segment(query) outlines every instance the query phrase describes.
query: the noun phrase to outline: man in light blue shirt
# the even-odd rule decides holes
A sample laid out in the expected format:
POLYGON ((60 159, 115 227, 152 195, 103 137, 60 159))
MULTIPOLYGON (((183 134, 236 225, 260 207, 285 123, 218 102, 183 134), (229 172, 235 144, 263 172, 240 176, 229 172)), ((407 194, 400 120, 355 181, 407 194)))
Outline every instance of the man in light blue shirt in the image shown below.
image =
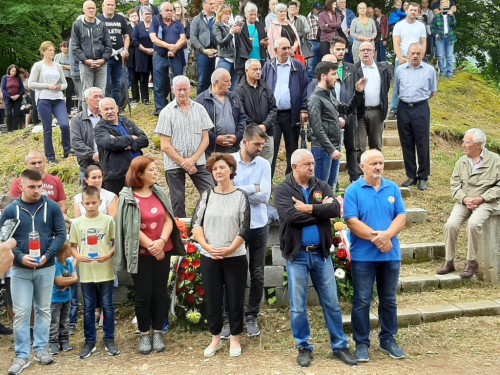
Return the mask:
MULTIPOLYGON (((265 257, 267 248, 268 225, 267 206, 271 191, 271 169, 269 161, 259 156, 267 139, 267 133, 256 124, 250 124, 245 128, 241 151, 231 154, 237 160, 237 173, 234 179, 234 185, 247 193, 251 209, 251 217, 250 232, 246 244, 249 256, 250 286, 248 305, 246 316, 247 335, 250 337, 260 335, 257 318, 263 294, 265 257)), ((226 329, 229 337, 229 326, 225 324, 221 337, 226 329)))
POLYGON ((395 89, 399 98, 399 104, 397 110, 397 125, 402 149, 406 174, 408 178, 401 186, 407 187, 418 184, 419 190, 426 190, 430 171, 430 110, 428 99, 432 98, 437 90, 436 72, 432 66, 422 62, 424 51, 422 46, 418 43, 414 43, 409 48, 408 53, 409 61, 401 65, 396 69, 395 80, 395 89), (418 154, 418 170, 416 157, 418 154))

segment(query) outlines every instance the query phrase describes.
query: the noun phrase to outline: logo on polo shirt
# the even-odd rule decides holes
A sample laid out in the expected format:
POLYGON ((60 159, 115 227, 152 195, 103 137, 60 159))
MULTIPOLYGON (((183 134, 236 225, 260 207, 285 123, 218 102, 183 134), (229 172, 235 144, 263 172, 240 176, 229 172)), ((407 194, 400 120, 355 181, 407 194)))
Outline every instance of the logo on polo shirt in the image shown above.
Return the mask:
POLYGON ((322 202, 322 192, 320 191, 315 191, 313 195, 314 199, 318 201, 318 202, 322 202))
POLYGON ((389 203, 394 204, 395 202, 395 198, 393 196, 389 196, 388 199, 389 203))

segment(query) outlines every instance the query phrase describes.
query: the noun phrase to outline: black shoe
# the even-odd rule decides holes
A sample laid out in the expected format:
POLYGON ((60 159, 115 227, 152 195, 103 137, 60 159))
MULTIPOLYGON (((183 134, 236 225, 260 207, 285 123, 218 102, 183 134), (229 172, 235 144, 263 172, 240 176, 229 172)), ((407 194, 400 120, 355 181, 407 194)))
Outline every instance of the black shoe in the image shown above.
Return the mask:
POLYGON ((143 100, 142 103, 144 105, 146 106, 151 104, 150 103, 149 100, 143 100))
POLYGON ((6 336, 11 335, 13 334, 13 330, 7 327, 0 323, 0 335, 4 335, 6 336))
POLYGON ((403 181, 402 186, 405 187, 409 187, 413 185, 416 185, 417 183, 417 179, 415 178, 408 178, 404 183, 403 181))
POLYGON ((154 113, 152 114, 155 116, 159 116, 159 115, 161 111, 160 109, 156 109, 154 113))
POLYGON ((427 184, 426 180, 419 180, 418 183, 418 189, 422 191, 425 191, 427 188, 427 184))
POLYGON ((351 366, 356 365, 358 363, 355 357, 355 356, 350 353, 349 349, 345 348, 343 349, 333 350, 333 356, 340 360, 347 365, 351 366))
POLYGON ((83 359, 87 358, 93 353, 96 351, 95 343, 86 342, 83 348, 79 354, 80 358, 83 359))
POLYGON ((48 161, 49 165, 57 165, 58 163, 56 159, 49 159, 48 161))
POLYGON ((311 363, 312 359, 312 352, 306 347, 299 347, 298 352, 297 363, 302 367, 309 367, 311 363))
POLYGON ((391 108, 388 118, 388 120, 396 120, 397 116, 396 115, 396 110, 392 109, 391 108))
POLYGON ((105 342, 105 349, 108 354, 108 355, 113 356, 120 354, 120 350, 118 348, 115 344, 113 340, 111 340, 105 342))

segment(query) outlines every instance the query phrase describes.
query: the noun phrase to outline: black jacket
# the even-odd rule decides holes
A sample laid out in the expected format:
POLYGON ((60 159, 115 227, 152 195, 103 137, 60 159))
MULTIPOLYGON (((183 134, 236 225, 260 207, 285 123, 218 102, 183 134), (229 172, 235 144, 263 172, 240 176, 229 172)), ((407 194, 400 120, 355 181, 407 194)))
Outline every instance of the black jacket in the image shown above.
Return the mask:
MULTIPOLYGON (((246 61, 253 50, 253 43, 250 39, 249 31, 247 22, 245 20, 245 24, 242 29, 240 34, 235 34, 236 55, 235 56, 235 68, 240 71, 244 74, 244 66, 246 61)), ((260 42, 267 37, 267 33, 265 30, 265 25, 256 20, 255 26, 258 37, 260 42)), ((265 61, 267 58, 267 47, 260 44, 260 58, 265 61)))
POLYGON ((320 233, 322 249, 322 254, 325 259, 330 255, 330 248, 332 244, 332 238, 330 218, 335 218, 340 216, 340 206, 336 198, 332 203, 322 204, 322 199, 326 197, 334 197, 334 193, 327 183, 312 177, 309 181, 310 190, 309 203, 313 205, 313 210, 312 214, 302 213, 295 208, 292 196, 304 203, 304 197, 300 186, 295 180, 292 172, 275 188, 274 199, 274 203, 279 215, 279 221, 280 225, 279 229, 280 245, 283 257, 287 260, 293 262, 301 250, 302 230, 305 227, 316 224, 320 233))
POLYGON ((86 109, 74 116, 71 122, 70 135, 71 133, 71 144, 77 158, 77 161, 83 171, 90 165, 100 165, 92 159, 95 152, 94 147, 94 129, 91 121, 87 113, 86 109))
POLYGON ((124 136, 120 134, 115 125, 107 123, 103 118, 94 129, 94 134, 99 153, 100 163, 104 173, 104 181, 110 181, 122 178, 125 176, 129 168, 131 161, 130 151, 139 152, 150 144, 146 134, 136 126, 134 122, 124 117, 120 117, 123 121, 123 123, 129 134, 124 136), (132 135, 139 137, 135 141, 132 135), (124 150, 130 146, 133 150, 124 150))
POLYGON ((355 94, 348 104, 338 102, 331 93, 331 91, 322 88, 318 86, 311 95, 308 100, 308 108, 309 124, 312 130, 312 147, 321 148, 330 154, 340 148, 341 134, 339 120, 339 114, 351 114, 363 100, 364 96, 362 92, 355 91, 355 94))
POLYGON ((243 106, 243 108, 247 116, 247 125, 254 123, 258 125, 262 124, 266 126, 266 133, 270 136, 274 136, 273 128, 277 114, 277 108, 274 94, 262 78, 258 83, 257 87, 255 88, 248 84, 245 75, 240 81, 235 91, 235 93, 239 98, 243 106), (257 91, 255 95, 250 95, 251 90, 257 91), (254 100, 256 96, 261 100, 258 101, 254 100))
MULTIPOLYGON (((387 117, 389 101, 388 103, 388 93, 390 88, 393 75, 392 67, 388 63, 384 62, 378 62, 374 61, 377 67, 381 78, 381 83, 380 98, 382 109, 382 118, 384 119, 387 117)), ((354 76, 355 82, 364 77, 361 65, 361 62, 357 62, 354 66, 355 72, 354 76)), ((364 106, 365 101, 364 100, 358 105, 357 112, 357 117, 364 117, 364 106)))
POLYGON ((218 53, 219 58, 229 58, 234 59, 235 55, 235 50, 233 36, 230 32, 231 26, 227 25, 222 22, 218 22, 213 25, 213 33, 215 41, 217 45, 218 53))

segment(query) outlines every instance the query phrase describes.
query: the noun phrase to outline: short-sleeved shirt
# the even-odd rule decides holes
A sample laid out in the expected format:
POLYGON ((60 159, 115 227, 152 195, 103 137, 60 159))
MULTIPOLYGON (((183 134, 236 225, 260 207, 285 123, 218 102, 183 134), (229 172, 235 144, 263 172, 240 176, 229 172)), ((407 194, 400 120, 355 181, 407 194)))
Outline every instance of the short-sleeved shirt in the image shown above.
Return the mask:
POLYGON ((437 83, 436 72, 434 67, 422 61, 419 66, 414 69, 409 62, 399 66, 396 70, 395 79, 395 89, 398 93, 399 99, 407 103, 414 103, 429 99, 432 93, 437 91, 437 83))
MULTIPOLYGON (((57 202, 64 201, 67 199, 62 182, 59 178, 46 173, 44 178, 42 182, 42 194, 53 200, 57 202)), ((20 187, 21 181, 21 177, 15 179, 11 186, 10 195, 11 197, 16 198, 20 197, 22 194, 20 187)))
POLYGON ((406 19, 401 21, 396 24, 393 30, 393 36, 400 36, 401 39, 400 46, 402 56, 408 56, 408 51, 411 44, 416 43, 420 43, 420 38, 427 38, 427 33, 425 25, 420 22, 409 23, 406 19))
POLYGON ((109 33, 112 46, 113 50, 118 50, 124 47, 124 36, 129 35, 129 31, 128 24, 125 18, 119 14, 115 13, 112 18, 108 18, 101 14, 97 15, 97 18, 103 22, 107 26, 109 33))
MULTIPOLYGON (((98 237, 98 255, 106 255, 111 251, 112 247, 111 241, 115 239, 115 224, 114 220, 111 216, 100 213, 96 218, 88 218, 85 214, 74 220, 71 227, 69 241, 78 245, 79 254, 88 255, 87 234, 87 229, 96 229, 98 237)), ((103 263, 95 261, 89 263, 79 262, 80 283, 99 282, 109 281, 115 279, 114 271, 113 258, 103 263)))
MULTIPOLYGON (((99 212, 103 213, 104 214, 108 214, 108 207, 113 201, 117 196, 112 192, 109 191, 105 189, 101 189, 100 194, 101 204, 99 207, 99 212)), ((74 198, 74 201, 78 206, 80 210, 81 215, 85 215, 86 211, 86 210, 82 203, 82 193, 78 193, 74 198)))
MULTIPOLYGON (((170 137, 173 148, 184 158, 191 157, 199 149, 202 138, 203 131, 213 128, 213 123, 204 107, 200 104, 190 99, 190 105, 187 116, 178 104, 175 98, 161 111, 155 132, 156 134, 163 135, 170 137)), ((174 161, 165 153, 164 156, 164 166, 166 171, 182 167, 174 161)), ((206 160, 204 152, 195 165, 206 165, 206 160)))
MULTIPOLYGON (((356 218, 376 231, 381 230, 387 230, 390 226, 393 220, 400 214, 406 214, 405 206, 401 195, 400 188, 393 182, 383 178, 381 185, 378 191, 371 185, 366 182, 363 177, 361 178, 348 187, 345 194, 344 207, 344 216, 346 220, 356 218)), ((361 239, 351 232, 351 252, 352 260, 357 261, 401 261, 401 253, 400 244, 398 236, 393 237, 391 241, 393 246, 392 250, 386 253, 381 252, 371 241, 361 239)))
MULTIPOLYGON (((160 239, 164 224, 166 211, 165 208, 159 198, 154 194, 152 194, 148 197, 144 197, 134 194, 134 198, 138 204, 141 214, 141 219, 140 230, 149 238, 153 241, 160 239)), ((173 242, 169 237, 163 249, 165 253, 173 249, 173 242)), ((139 255, 152 256, 152 255, 146 248, 140 247, 139 251, 139 255)))
MULTIPOLYGON (((183 24, 179 21, 174 21, 169 25, 165 24, 161 15, 156 15, 158 16, 154 16, 149 29, 149 34, 155 33, 158 38, 159 39, 169 44, 174 44, 178 42, 182 34, 185 34, 185 30, 183 24)), ((168 52, 167 48, 160 47, 153 43, 154 50, 163 57, 167 56, 168 52)), ((182 48, 176 52, 176 56, 182 52, 182 48)))
MULTIPOLYGON (((62 264, 56 257, 55 264, 56 268, 55 271, 55 277, 70 277, 75 271, 73 264, 73 261, 69 258, 65 260, 66 264, 62 264)), ((71 301, 71 288, 69 287, 62 291, 61 292, 62 287, 58 285, 54 282, 53 290, 52 295, 52 303, 61 303, 71 301)))

